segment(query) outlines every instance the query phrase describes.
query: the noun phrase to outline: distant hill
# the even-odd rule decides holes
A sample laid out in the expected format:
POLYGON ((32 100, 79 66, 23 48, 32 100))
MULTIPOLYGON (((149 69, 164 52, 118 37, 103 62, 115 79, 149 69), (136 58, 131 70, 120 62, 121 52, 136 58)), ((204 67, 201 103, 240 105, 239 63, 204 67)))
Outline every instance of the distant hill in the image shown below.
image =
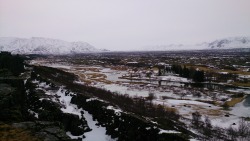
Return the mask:
POLYGON ((179 44, 161 45, 146 46, 141 50, 148 51, 163 51, 180 50, 196 50, 213 49, 235 49, 246 48, 250 48, 250 37, 233 37, 229 38, 226 38, 217 40, 210 42, 205 42, 197 44, 191 45, 179 44))
POLYGON ((228 38, 212 41, 214 42, 208 43, 208 48, 217 49, 227 49, 242 48, 250 48, 250 38, 248 37, 231 37, 233 38, 228 38))
POLYGON ((25 54, 72 54, 79 53, 98 52, 106 51, 108 50, 104 50, 98 49, 89 44, 85 42, 69 42, 61 40, 55 39, 46 38, 38 37, 33 37, 28 39, 24 38, 6 37, 0 37, 0 51, 7 51, 12 53, 25 54))

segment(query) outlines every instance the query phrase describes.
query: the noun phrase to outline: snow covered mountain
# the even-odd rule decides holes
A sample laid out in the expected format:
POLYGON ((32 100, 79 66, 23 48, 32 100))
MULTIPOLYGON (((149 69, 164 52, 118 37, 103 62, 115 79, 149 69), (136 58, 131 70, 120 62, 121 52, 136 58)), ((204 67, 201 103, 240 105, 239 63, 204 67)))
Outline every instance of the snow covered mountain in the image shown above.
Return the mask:
POLYGON ((97 49, 91 45, 85 42, 67 42, 62 40, 46 38, 37 37, 33 37, 28 39, 24 38, 6 37, 1 37, 0 40, 0 51, 8 51, 13 53, 24 54, 68 54, 81 53, 94 52, 98 52, 107 51, 105 50, 97 49))
POLYGON ((232 38, 228 38, 217 40, 210 42, 205 42, 197 44, 191 45, 177 44, 163 45, 159 45, 147 46, 143 48, 143 50, 150 51, 163 51, 180 50, 196 50, 213 49, 233 49, 246 48, 250 48, 250 37, 230 37, 232 38))
POLYGON ((248 37, 230 37, 232 38, 228 38, 212 41, 214 42, 208 43, 208 47, 214 49, 226 49, 241 48, 250 48, 250 38, 248 37))

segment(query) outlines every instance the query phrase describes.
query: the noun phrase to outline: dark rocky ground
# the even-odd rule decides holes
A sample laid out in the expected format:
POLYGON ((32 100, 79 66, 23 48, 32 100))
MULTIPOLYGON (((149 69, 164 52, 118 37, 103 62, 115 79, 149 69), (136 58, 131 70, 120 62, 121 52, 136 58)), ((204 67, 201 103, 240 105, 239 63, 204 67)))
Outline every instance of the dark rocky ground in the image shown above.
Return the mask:
POLYGON ((66 141, 71 140, 66 134, 63 126, 58 122, 47 120, 38 120, 33 117, 28 111, 28 107, 30 107, 29 102, 28 103, 29 97, 26 93, 24 88, 23 80, 18 78, 12 79, 6 79, 2 78, 0 81, 0 108, 1 106, 0 115, 0 140, 4 141, 7 140, 32 140, 30 141, 36 140, 57 141, 61 140, 66 141))

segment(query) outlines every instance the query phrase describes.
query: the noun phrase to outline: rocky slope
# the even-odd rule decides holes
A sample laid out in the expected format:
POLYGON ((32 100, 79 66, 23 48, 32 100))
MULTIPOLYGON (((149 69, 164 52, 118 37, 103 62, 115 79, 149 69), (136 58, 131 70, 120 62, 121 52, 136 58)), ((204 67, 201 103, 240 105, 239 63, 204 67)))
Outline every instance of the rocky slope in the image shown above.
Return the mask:
POLYGON ((67 42, 62 40, 46 38, 37 37, 33 37, 29 39, 22 38, 6 37, 1 37, 0 40, 0 51, 6 51, 11 52, 17 54, 72 54, 79 53, 98 52, 106 51, 108 50, 104 50, 98 49, 89 44, 85 42, 67 42))

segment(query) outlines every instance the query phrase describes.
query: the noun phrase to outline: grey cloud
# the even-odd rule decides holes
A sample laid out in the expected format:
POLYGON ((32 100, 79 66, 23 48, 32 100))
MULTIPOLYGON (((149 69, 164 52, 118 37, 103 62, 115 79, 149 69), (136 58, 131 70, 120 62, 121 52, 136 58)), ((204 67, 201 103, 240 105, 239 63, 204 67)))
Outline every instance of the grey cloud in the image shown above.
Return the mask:
POLYGON ((196 43, 204 41, 208 41, 220 38, 232 36, 241 36, 250 35, 250 12, 249 8, 250 2, 249 0, 170 0, 35 0, 0 0, 0 36, 33 37, 31 36, 42 37, 56 38, 68 41, 77 41, 79 40, 88 42, 99 48, 105 48, 115 50, 123 50, 134 49, 149 45, 157 44, 185 43, 196 43))

